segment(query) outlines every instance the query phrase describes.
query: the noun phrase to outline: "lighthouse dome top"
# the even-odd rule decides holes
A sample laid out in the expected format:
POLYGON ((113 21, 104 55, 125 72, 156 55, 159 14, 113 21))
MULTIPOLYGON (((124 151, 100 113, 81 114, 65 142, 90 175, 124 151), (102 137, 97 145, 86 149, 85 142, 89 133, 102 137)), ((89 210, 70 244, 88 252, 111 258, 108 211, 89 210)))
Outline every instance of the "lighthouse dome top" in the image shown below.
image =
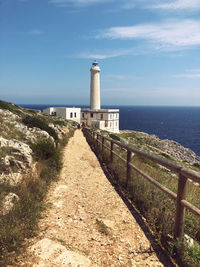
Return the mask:
POLYGON ((92 72, 97 73, 95 72, 100 72, 100 69, 97 61, 95 60, 92 64, 92 66, 90 70, 92 72))
POLYGON ((94 66, 98 66, 98 62, 96 60, 91 64, 94 66))

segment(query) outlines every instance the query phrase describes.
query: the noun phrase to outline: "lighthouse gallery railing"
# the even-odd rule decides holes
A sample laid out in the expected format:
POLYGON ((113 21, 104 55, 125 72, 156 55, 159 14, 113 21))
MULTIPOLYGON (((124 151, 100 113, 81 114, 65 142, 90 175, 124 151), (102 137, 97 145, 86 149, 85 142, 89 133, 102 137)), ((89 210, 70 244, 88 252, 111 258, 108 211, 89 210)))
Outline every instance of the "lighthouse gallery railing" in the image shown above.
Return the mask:
POLYGON ((200 184, 200 174, 194 171, 188 169, 182 166, 177 165, 159 157, 145 152, 140 151, 134 148, 104 136, 86 127, 82 129, 86 137, 91 137, 95 144, 100 144, 102 152, 106 147, 110 152, 110 157, 111 163, 113 160, 113 155, 121 159, 126 165, 126 184, 127 186, 131 175, 131 169, 133 169, 141 175, 148 181, 170 197, 172 199, 176 201, 176 207, 175 222, 174 233, 175 237, 179 238, 183 238, 184 234, 184 228, 185 208, 192 212, 196 216, 200 217, 200 210, 196 207, 187 201, 186 200, 186 194, 187 180, 190 179, 195 182, 200 184), (177 194, 173 192, 164 186, 135 166, 131 162, 131 157, 132 153, 134 153, 152 161, 162 166, 163 166, 179 175, 178 182, 178 187, 177 194), (125 159, 114 151, 114 144, 127 151, 127 157, 125 159), (106 139, 110 143, 110 147, 104 144, 106 139))

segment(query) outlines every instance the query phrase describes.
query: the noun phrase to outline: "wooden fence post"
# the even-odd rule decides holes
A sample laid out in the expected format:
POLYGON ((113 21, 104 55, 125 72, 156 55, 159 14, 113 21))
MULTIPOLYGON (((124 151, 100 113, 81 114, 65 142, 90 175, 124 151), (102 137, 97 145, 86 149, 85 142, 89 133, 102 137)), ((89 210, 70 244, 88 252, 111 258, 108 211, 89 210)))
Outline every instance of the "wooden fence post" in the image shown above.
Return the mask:
POLYGON ((114 144, 111 140, 110 142, 111 146, 110 155, 111 164, 113 161, 113 150, 114 144))
POLYGON ((99 136, 97 132, 97 140, 96 138, 97 146, 97 150, 99 147, 99 136))
POLYGON ((103 154, 104 146, 104 137, 102 137, 102 152, 103 154))
POLYGON ((97 133, 93 132, 93 144, 94 150, 96 147, 96 134, 97 133))
POLYGON ((127 175, 126 180, 126 187, 128 187, 129 179, 130 181, 131 172, 131 168, 129 164, 130 164, 131 160, 131 153, 132 155, 131 151, 127 150, 127 168, 126 177, 127 175))
POLYGON ((176 238, 183 238, 184 236, 184 230, 185 212, 185 207, 181 204, 181 200, 185 200, 186 196, 187 182, 187 178, 180 174, 179 173, 178 188, 176 205, 176 209, 175 226, 174 233, 176 238))

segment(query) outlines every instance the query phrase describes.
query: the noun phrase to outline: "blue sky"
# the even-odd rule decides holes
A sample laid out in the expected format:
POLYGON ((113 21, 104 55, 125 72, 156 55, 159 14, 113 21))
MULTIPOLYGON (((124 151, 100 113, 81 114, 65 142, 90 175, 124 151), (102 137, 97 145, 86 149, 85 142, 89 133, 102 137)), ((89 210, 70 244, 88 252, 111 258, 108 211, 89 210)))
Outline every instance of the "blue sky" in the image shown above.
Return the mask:
POLYGON ((16 103, 33 104, 89 104, 90 68, 92 62, 95 58, 99 63, 101 70, 101 103, 105 105, 173 105, 200 106, 200 0, 0 0, 0 99, 16 103))

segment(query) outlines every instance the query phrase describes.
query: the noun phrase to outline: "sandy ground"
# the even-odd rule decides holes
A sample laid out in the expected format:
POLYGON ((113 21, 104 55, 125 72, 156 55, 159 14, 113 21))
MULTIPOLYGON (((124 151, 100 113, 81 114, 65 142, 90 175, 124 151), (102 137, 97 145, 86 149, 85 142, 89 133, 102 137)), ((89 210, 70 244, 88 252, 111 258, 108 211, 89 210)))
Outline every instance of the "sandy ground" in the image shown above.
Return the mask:
POLYGON ((39 224, 41 229, 39 235, 33 240, 33 244, 28 249, 28 253, 26 256, 26 264, 23 260, 19 266, 100 266, 131 266, 135 267, 142 266, 164 266, 157 257, 150 243, 125 204, 124 203, 106 177, 95 155, 91 150, 84 137, 81 130, 76 130, 74 137, 71 139, 64 151, 63 166, 59 181, 53 183, 49 191, 46 201, 52 204, 46 211, 39 224))

